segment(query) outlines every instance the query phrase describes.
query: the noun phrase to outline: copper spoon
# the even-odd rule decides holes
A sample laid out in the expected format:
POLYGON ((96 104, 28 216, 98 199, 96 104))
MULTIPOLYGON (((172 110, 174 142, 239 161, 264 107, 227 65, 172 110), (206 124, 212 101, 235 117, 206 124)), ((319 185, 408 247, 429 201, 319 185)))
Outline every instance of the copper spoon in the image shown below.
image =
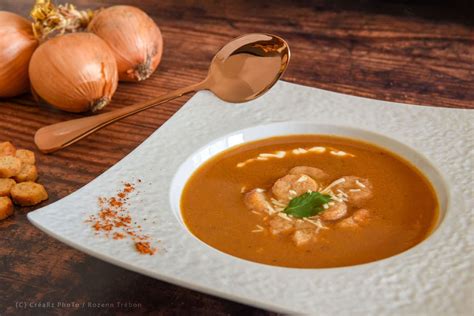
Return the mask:
POLYGON ((201 90, 209 90, 222 100, 234 103, 244 102, 255 99, 270 89, 281 76, 287 67, 290 57, 289 45, 281 38, 275 35, 255 33, 244 35, 234 39, 219 50, 212 60, 207 76, 202 82, 170 92, 154 99, 101 114, 63 122, 43 127, 36 132, 34 140, 38 148, 45 153, 53 152, 68 146, 104 127, 114 122, 157 105, 171 100, 189 93, 201 90))

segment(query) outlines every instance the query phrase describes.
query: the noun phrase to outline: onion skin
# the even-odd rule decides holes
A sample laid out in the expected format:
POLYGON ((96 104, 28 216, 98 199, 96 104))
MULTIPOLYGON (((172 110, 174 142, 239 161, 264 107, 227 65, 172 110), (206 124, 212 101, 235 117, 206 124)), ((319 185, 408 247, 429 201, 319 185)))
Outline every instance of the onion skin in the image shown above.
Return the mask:
POLYGON ((68 112, 84 112, 90 110, 94 112, 101 109, 109 103, 117 87, 118 81, 118 76, 116 62, 112 52, 106 43, 97 36, 89 33, 72 33, 56 37, 45 42, 34 52, 29 65, 29 74, 33 91, 45 101, 55 107, 68 112))
POLYGON ((31 23, 26 19, 16 14, 4 11, 0 11, 0 97, 11 97, 19 95, 28 91, 29 89, 28 67, 30 59, 33 53, 38 46, 38 42, 34 36, 31 23))
POLYGON ((163 39, 159 28, 149 16, 141 10, 135 7, 122 5, 110 7, 100 11, 92 20, 88 26, 88 30, 102 38, 107 43, 114 53, 117 63, 120 81, 139 81, 147 79, 156 69, 161 60, 163 49, 163 39))

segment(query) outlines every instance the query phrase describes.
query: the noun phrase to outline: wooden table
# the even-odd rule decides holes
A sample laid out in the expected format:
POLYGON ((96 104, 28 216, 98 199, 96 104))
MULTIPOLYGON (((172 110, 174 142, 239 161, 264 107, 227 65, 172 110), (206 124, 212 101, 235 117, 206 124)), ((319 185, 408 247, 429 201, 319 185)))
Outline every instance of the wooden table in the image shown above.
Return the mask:
MULTIPOLYGON (((329 90, 377 99, 434 106, 474 108, 474 37, 472 11, 467 1, 444 2, 444 7, 429 1, 385 4, 381 1, 360 1, 358 5, 350 1, 295 1, 201 1, 143 0, 102 1, 76 0, 78 6, 95 8, 120 3, 136 3, 156 20, 164 35, 165 51, 159 70, 148 80, 139 84, 120 84, 111 104, 106 110, 120 108, 199 81, 205 76, 208 64, 215 51, 230 39, 244 33, 255 32, 271 32, 286 38, 291 46, 292 60, 283 80, 329 90)), ((178 287, 119 268, 86 255, 51 238, 32 226, 25 215, 34 208, 17 208, 14 216, 0 223, 0 314, 21 313, 29 314, 46 313, 143 313, 170 314, 181 313, 204 314, 271 314, 257 309, 178 287), (122 302, 136 304, 129 308, 110 307, 96 308, 69 307, 51 308, 31 307, 29 303, 111 303, 122 302)), ((37 151, 41 181, 50 193, 49 204, 77 190, 120 160, 165 122, 189 97, 183 98, 123 120, 60 152, 44 156, 37 151)), ((30 95, 0 101, 0 140, 11 140, 19 147, 35 150, 33 136, 36 130, 45 125, 81 116, 37 106, 30 95)), ((27 15, 32 0, 1 0, 0 9, 27 15)))

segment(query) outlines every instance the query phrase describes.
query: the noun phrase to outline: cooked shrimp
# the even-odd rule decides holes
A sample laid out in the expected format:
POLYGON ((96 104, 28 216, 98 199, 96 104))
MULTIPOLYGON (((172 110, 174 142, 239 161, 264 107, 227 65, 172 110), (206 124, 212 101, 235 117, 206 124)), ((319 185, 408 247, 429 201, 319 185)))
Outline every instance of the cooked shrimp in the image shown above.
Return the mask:
POLYGON ((326 180, 330 177, 327 173, 320 169, 312 167, 304 166, 296 166, 289 171, 289 174, 296 175, 300 175, 304 174, 309 176, 315 180, 318 181, 322 181, 326 180))
POLYGON ((320 218, 323 220, 332 221, 340 219, 346 215, 347 213, 347 207, 346 203, 342 202, 335 202, 333 205, 329 206, 329 208, 325 210, 321 213, 320 218))
POLYGON ((294 232, 293 236, 292 234, 292 239, 296 246, 300 247, 303 246, 307 245, 313 241, 315 236, 315 230, 313 229, 302 229, 294 232))
POLYGON ((348 203, 352 204, 353 206, 358 207, 362 206, 367 200, 371 198, 373 194, 372 189, 372 185, 368 179, 366 179, 354 176, 346 176, 342 178, 345 180, 345 181, 334 186, 333 191, 337 193, 339 189, 347 195, 348 203))
POLYGON ((277 180, 273 186, 272 191, 278 200, 283 202, 287 202, 293 198, 298 196, 309 191, 317 191, 319 186, 310 176, 304 175, 287 175, 277 180))
POLYGON ((302 229, 314 229, 315 227, 315 225, 309 222, 302 220, 297 220, 295 224, 295 229, 299 230, 302 229))
POLYGON ((366 225, 370 220, 371 216, 370 217, 370 212, 366 209, 359 209, 351 216, 341 221, 337 224, 338 227, 345 228, 354 228, 366 225))
POLYGON ((244 202, 248 209, 258 212, 272 214, 270 213, 276 212, 275 211, 269 202, 263 190, 261 189, 255 189, 245 194, 244 201, 244 202))
POLYGON ((269 220, 268 225, 269 223, 270 232, 274 235, 278 235, 282 234, 285 235, 290 233, 294 230, 293 221, 289 221, 282 218, 278 216, 275 216, 269 220))

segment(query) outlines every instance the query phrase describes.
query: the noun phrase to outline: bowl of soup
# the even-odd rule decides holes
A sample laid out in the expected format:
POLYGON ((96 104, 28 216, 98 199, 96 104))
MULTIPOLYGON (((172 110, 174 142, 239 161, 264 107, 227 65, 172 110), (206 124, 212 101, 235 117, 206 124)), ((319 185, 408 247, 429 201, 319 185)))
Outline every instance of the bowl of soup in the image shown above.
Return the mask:
POLYGON ((399 255, 415 247, 428 238, 440 224, 448 204, 445 184, 435 167, 414 149, 387 137, 361 129, 297 122, 286 122, 259 126, 236 132, 213 141, 193 154, 179 169, 172 182, 171 204, 178 219, 193 236, 210 247, 233 257, 271 266, 312 269, 345 267, 368 263, 399 255))

